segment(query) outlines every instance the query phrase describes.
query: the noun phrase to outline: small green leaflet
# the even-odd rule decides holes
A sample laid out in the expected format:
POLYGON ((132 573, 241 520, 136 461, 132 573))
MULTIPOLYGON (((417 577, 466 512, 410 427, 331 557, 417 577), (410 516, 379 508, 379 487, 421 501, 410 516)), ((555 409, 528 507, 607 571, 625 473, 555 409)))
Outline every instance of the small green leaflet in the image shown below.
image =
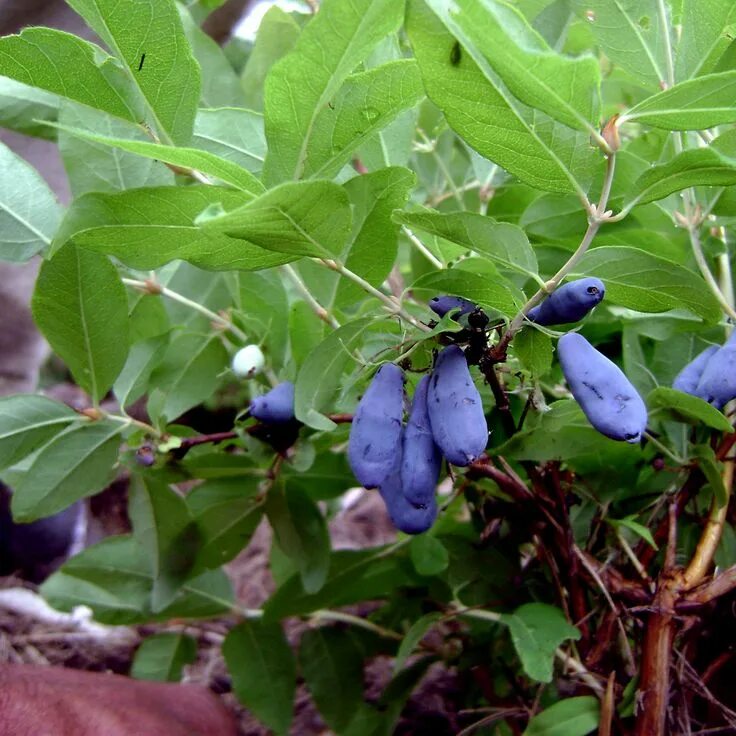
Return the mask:
POLYGON ((304 165, 304 177, 333 177, 350 158, 357 148, 364 144, 378 131, 383 129, 401 113, 416 106, 424 96, 418 65, 414 59, 404 59, 385 64, 370 70, 352 75, 347 79, 332 103, 324 108, 315 121, 313 134, 306 151, 304 165))
POLYGON ((618 122, 634 121, 669 130, 701 130, 736 121, 736 107, 733 103, 736 92, 736 70, 719 73, 711 74, 684 82, 645 99, 623 114, 618 122))
POLYGON ((54 195, 38 172, 23 159, 12 152, 7 146, 0 142, 0 170, 2 174, 0 181, 0 261, 24 262, 50 244, 52 236, 57 229, 61 220, 62 210, 54 195))
POLYGON ((176 633, 163 633, 148 636, 137 649, 133 660, 130 674, 134 679, 165 682, 180 682, 184 665, 193 663, 196 659, 197 649, 197 642, 192 636, 176 633))
POLYGON ((651 407, 659 407, 670 410, 676 416, 690 423, 702 423, 719 431, 728 432, 735 431, 729 421, 722 413, 702 399, 672 388, 661 386, 651 391, 647 397, 647 404, 651 407))
POLYGON ((175 601, 157 615, 151 609, 151 593, 153 582, 150 562, 146 553, 131 535, 121 535, 107 538, 70 559, 42 585, 42 595, 56 610, 71 611, 75 606, 84 605, 91 607, 96 621, 113 625, 120 625, 169 621, 173 618, 206 618, 226 614, 232 609, 233 594, 229 580, 222 570, 211 571, 185 583, 175 601))
MULTIPOLYGON (((185 144, 190 140, 201 87, 199 66, 186 39, 174 0, 68 0, 70 6, 83 17, 90 26, 127 68, 128 79, 132 80, 146 102, 148 123, 165 143, 185 144)), ((65 70, 76 68, 65 59, 65 70)))
POLYGON ((575 12, 588 24, 601 48, 608 58, 650 89, 660 89, 660 83, 668 81, 666 60, 668 47, 674 45, 674 39, 670 38, 670 44, 666 43, 664 33, 673 35, 670 17, 661 18, 659 10, 665 8, 665 3, 658 0, 572 0, 571 5, 575 12))
POLYGON ((254 198, 266 190, 259 180, 247 170, 238 165, 209 152, 193 148, 177 147, 141 141, 110 137, 55 123, 55 127, 77 137, 106 145, 189 170, 193 170, 216 178, 239 189, 254 198))
POLYGON ((600 100, 600 68, 598 60, 589 54, 574 58, 562 55, 552 50, 515 7, 493 0, 466 0, 462 3, 456 3, 452 0, 429 0, 430 7, 450 13, 457 25, 483 56, 513 94, 524 103, 545 113, 557 121, 597 137, 600 100))
POLYGON ((140 121, 140 101, 136 96, 130 81, 114 60, 98 46, 68 33, 47 28, 32 28, 25 28, 20 35, 13 35, 0 38, 0 74, 20 82, 109 113, 133 122, 140 121))
POLYGON ((606 300, 638 311, 658 313, 672 309, 684 308, 699 316, 707 323, 714 324, 720 319, 720 307, 700 276, 679 265, 635 248, 623 246, 610 246, 589 250, 576 267, 576 274, 582 276, 594 275, 603 280, 606 286, 606 300))
POLYGON ((522 736, 586 736, 597 729, 600 716, 600 702, 595 696, 580 696, 564 699, 554 704, 532 718, 522 736))
POLYGON ((577 628, 569 624, 561 610, 553 606, 540 603, 530 603, 523 605, 510 614, 503 614, 501 621, 509 627, 514 645, 521 659, 524 670, 528 676, 540 682, 551 682, 555 652, 558 646, 567 639, 579 640, 581 634, 577 628))
POLYGON ((279 547, 294 563, 299 570, 305 592, 310 595, 318 592, 323 585, 328 575, 330 562, 330 542, 325 519, 317 506, 305 492, 297 486, 290 486, 287 492, 282 484, 268 492, 265 510, 279 547))
POLYGON ((265 113, 268 148, 265 170, 266 183, 270 185, 289 179, 298 179, 304 176, 310 142, 317 129, 317 118, 339 90, 347 76, 359 65, 382 38, 398 29, 403 16, 404 0, 324 0, 317 15, 313 17, 300 36, 291 52, 273 66, 265 81, 265 113))
POLYGON ((76 420, 87 422, 66 405, 42 396, 18 394, 0 399, 0 469, 13 465, 21 460, 63 429, 76 420))
POLYGON ((106 394, 125 364, 128 352, 128 305, 127 294, 116 269, 106 256, 69 245, 58 252, 53 259, 44 263, 39 274, 32 302, 32 311, 36 323, 55 351, 66 363, 78 384, 97 402, 106 394))
POLYGON ((88 194, 75 200, 57 232, 51 249, 55 250, 70 240, 81 247, 114 256, 128 266, 143 270, 158 268, 176 259, 185 260, 202 268, 213 270, 256 270, 292 261, 294 256, 271 252, 242 240, 231 238, 213 229, 207 229, 194 225, 194 219, 208 206, 215 204, 234 209, 248 200, 242 192, 214 186, 195 185, 185 187, 159 187, 130 190, 116 194, 88 194))
POLYGON ((535 254, 524 231, 519 227, 509 223, 497 222, 491 218, 470 212, 442 213, 431 211, 419 212, 395 212, 394 221, 412 228, 427 232, 468 248, 494 261, 499 267, 519 272, 532 277, 537 277, 537 263, 535 254))
POLYGON ((587 138, 527 107, 517 100, 501 85, 480 51, 459 27, 445 5, 445 0, 431 0, 431 11, 425 0, 409 0, 406 27, 416 57, 419 63, 427 94, 442 111, 451 127, 475 150, 532 186, 549 191, 582 193, 583 189, 580 182, 587 179, 592 160, 590 146, 587 138))
POLYGON ((517 313, 525 301, 521 292, 500 276, 494 279, 487 278, 481 275, 459 269, 448 269, 443 271, 433 272, 421 277, 410 287, 414 293, 421 292, 422 297, 428 299, 439 294, 446 294, 464 297, 481 305, 498 311, 505 316, 510 317, 517 313))
POLYGON ((685 151, 677 155, 665 164, 654 166, 646 170, 634 183, 628 194, 632 199, 624 206, 627 210, 636 205, 662 199, 672 193, 693 186, 729 186, 736 183, 736 159, 726 157, 713 148, 700 148, 685 151))
POLYGON ((362 318, 343 325, 331 333, 309 353, 298 374, 295 386, 295 412, 296 418, 315 429, 332 430, 336 425, 321 413, 329 404, 336 392, 345 366, 354 359, 351 351, 364 331, 376 321, 372 318, 362 318))
POLYGON ((330 181, 314 180, 301 182, 288 182, 275 187, 251 202, 232 211, 206 219, 201 223, 204 230, 222 232, 231 237, 245 240, 264 249, 294 256, 309 256, 321 258, 331 258, 341 250, 350 232, 351 224, 351 214, 347 194, 343 188, 330 181))
POLYGON ((286 736, 292 719, 296 681, 296 664, 294 655, 279 623, 270 623, 254 620, 242 622, 229 632, 222 646, 222 651, 232 679, 233 689, 238 699, 251 710, 259 719, 279 736, 286 736))
POLYGON ((15 485, 11 505, 14 518, 21 522, 28 522, 51 515, 69 506, 76 501, 101 490, 113 479, 113 466, 117 460, 120 444, 120 433, 125 426, 120 423, 109 421, 97 421, 73 424, 50 440, 37 451, 26 471, 15 485))

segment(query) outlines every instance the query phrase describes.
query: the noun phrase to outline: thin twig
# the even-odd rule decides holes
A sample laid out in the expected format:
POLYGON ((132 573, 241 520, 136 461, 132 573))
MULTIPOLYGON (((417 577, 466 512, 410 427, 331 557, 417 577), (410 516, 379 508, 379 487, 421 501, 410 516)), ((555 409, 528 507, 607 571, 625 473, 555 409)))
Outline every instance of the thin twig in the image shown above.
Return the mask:
POLYGON ((320 319, 334 329, 341 327, 339 321, 324 307, 318 302, 304 282, 299 274, 290 264, 286 264, 280 267, 282 270, 293 283, 307 304, 317 316, 320 319))

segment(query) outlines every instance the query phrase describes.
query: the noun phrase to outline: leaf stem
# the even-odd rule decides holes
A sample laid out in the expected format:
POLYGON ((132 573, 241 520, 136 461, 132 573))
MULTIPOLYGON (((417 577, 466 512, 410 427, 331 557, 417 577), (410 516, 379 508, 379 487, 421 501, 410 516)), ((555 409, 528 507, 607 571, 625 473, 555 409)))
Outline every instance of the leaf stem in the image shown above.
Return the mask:
POLYGON ((327 309, 320 304, 310 291, 295 268, 289 264, 281 266, 281 270, 289 277, 307 304, 317 316, 320 319, 334 329, 340 328, 340 323, 327 309))
POLYGON ((394 297, 385 294, 370 284, 357 274, 352 271, 339 261, 330 259, 315 259, 315 262, 320 263, 328 268, 337 272, 360 286, 364 291, 378 299, 384 304, 391 313, 398 315, 407 321, 415 327, 425 332, 431 332, 430 328, 420 322, 403 308, 399 300, 394 297))
POLYGON ((606 209, 614 177, 616 156, 614 152, 607 156, 606 168, 598 205, 591 205, 588 214, 588 227, 577 249, 568 260, 549 281, 532 296, 513 319, 493 352, 498 356, 503 356, 510 342, 523 325, 527 313, 558 287, 560 283, 574 268, 583 257, 598 231, 602 223, 610 220, 610 213, 606 209))
POLYGON ((127 278, 122 278, 122 282, 127 286, 131 287, 152 295, 163 295, 172 300, 187 306, 209 318, 212 322, 229 331, 243 343, 247 343, 248 339, 247 335, 235 325, 232 321, 179 293, 159 284, 154 280, 139 280, 127 278))
POLYGON ((320 609, 310 615, 310 619, 317 621, 333 621, 347 623, 370 631, 384 638, 400 641, 404 638, 400 633, 382 627, 368 620, 355 615, 340 611, 336 611, 325 609, 320 609))
POLYGON ((444 265, 421 241, 413 232, 411 229, 404 225, 402 226, 402 230, 411 243, 417 248, 417 250, 429 260, 432 265, 439 269, 443 269, 444 265))

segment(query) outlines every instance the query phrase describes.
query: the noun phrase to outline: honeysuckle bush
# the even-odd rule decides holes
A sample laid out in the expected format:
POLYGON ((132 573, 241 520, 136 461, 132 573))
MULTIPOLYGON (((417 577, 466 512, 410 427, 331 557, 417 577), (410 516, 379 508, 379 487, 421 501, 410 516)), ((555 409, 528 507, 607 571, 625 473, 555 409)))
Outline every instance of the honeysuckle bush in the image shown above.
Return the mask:
MULTIPOLYGON (((731 0, 519 0, 323 0, 313 15, 268 10, 253 46, 218 47, 198 27, 219 0, 67 0, 98 37, 98 43, 43 27, 0 39, 0 126, 57 142, 74 198, 64 209, 31 165, 0 144, 0 258, 14 262, 43 257, 32 305, 36 324, 90 401, 81 412, 38 394, 11 396, 0 401, 0 478, 14 489, 13 512, 20 522, 49 516, 128 473, 133 534, 106 539, 68 561, 41 589, 56 608, 87 604, 100 622, 123 624, 226 617, 233 625, 222 646, 237 696, 276 734, 289 732, 297 677, 303 678, 329 728, 347 736, 391 734, 406 700, 431 664, 439 661, 458 672, 466 715, 451 714, 454 727, 489 734, 665 733, 669 727, 720 725, 729 717, 700 679, 715 683, 733 632, 728 595, 736 583, 736 539, 728 514, 733 471, 731 415, 670 387, 678 371, 709 344, 723 344, 734 317, 730 229, 736 212, 734 9, 731 0), (429 532, 374 549, 333 551, 327 529, 345 491, 356 485, 345 459, 351 413, 379 364, 396 361, 406 370, 410 389, 430 367, 437 349, 454 340, 476 351, 475 377, 491 432, 486 454, 466 468, 443 469, 440 517, 429 532), (559 335, 575 328, 621 367, 648 405, 648 431, 639 444, 612 441, 593 430, 566 388, 554 350, 559 335), (277 587, 261 610, 246 610, 235 598, 222 566, 241 552, 264 517, 273 529, 272 571, 277 587), (561 328, 532 325, 524 315, 564 281, 585 276, 604 282, 606 298, 583 322, 561 328), (296 422, 274 428, 253 421, 245 411, 251 399, 284 380, 294 382, 296 422), (466 297, 490 318, 481 332, 428 311, 427 300, 441 294, 466 297), (378 701, 364 698, 363 664, 376 655, 395 656, 394 676, 378 701), (261 347, 266 365, 250 380, 232 373, 230 359, 247 344, 261 347), (289 616, 311 621, 295 653, 281 628, 289 616)), ((173 678, 195 654, 193 639, 169 634, 147 640, 133 672, 173 678)))

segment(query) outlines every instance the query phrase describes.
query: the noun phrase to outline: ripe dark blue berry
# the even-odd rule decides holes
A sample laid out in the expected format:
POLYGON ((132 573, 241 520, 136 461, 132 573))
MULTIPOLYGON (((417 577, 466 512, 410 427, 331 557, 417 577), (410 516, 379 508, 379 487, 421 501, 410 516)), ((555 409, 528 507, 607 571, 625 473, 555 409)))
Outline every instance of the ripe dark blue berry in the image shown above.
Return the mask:
POLYGON ((294 418, 294 401, 295 389, 294 384, 288 381, 284 381, 265 394, 252 400, 249 409, 251 416, 263 422, 275 424, 288 422, 294 418))
POLYGON ((531 321, 544 326, 577 322, 595 307, 603 298, 605 294, 605 286, 601 280, 590 277, 567 283, 555 290, 544 302, 530 310, 526 317, 531 321))

